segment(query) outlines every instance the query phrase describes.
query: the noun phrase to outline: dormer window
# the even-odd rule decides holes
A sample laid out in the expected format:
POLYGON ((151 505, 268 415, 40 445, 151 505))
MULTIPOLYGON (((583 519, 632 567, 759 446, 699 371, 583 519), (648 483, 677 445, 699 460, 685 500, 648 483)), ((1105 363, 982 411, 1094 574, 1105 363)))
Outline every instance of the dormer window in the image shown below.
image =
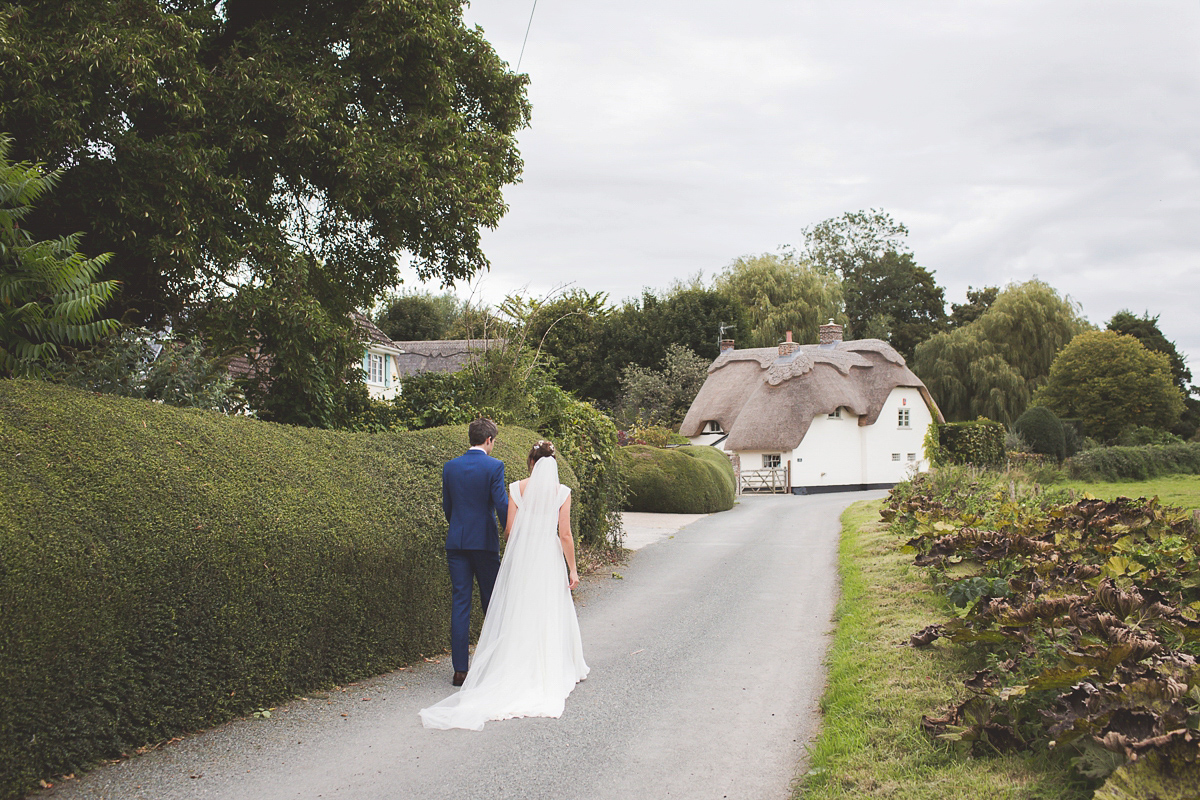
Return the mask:
POLYGON ((715 420, 711 420, 706 423, 705 432, 708 433, 722 433, 723 431, 719 422, 715 420))
POLYGON ((833 419, 839 419, 842 417, 841 410, 840 406, 839 408, 828 414, 828 418, 833 419))

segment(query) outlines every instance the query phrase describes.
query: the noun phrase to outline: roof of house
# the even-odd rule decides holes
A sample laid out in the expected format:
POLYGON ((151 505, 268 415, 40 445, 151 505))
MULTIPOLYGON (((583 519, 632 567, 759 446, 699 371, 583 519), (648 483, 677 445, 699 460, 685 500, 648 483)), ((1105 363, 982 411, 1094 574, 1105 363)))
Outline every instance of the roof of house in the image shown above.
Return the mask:
POLYGON ((791 451, 801 443, 814 417, 845 407, 858 416, 860 427, 875 423, 890 393, 897 387, 916 387, 938 421, 944 418, 922 381, 908 369, 902 356, 883 340, 866 339, 819 345, 801 345, 789 355, 780 355, 777 347, 724 351, 709 368, 709 374, 681 426, 681 435, 692 437, 700 435, 708 421, 715 419, 728 434, 725 449, 737 451, 791 451))
POLYGON ((504 340, 457 339, 453 340, 393 341, 393 346, 400 349, 400 353, 394 356, 400 378, 424 372, 454 372, 465 366, 474 355, 480 351, 499 346, 504 340))
POLYGON ((393 348, 397 346, 370 318, 360 312, 353 311, 350 315, 358 331, 365 337, 366 342, 388 348, 393 348))

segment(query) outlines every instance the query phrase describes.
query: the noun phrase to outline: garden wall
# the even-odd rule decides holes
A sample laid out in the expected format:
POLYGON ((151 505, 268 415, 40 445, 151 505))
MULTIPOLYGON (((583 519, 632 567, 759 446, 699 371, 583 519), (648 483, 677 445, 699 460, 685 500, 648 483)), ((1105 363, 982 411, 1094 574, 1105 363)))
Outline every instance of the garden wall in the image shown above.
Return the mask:
MULTIPOLYGON (((284 426, 31 382, 0 380, 0 720, 0 797, 18 797, 40 778, 75 771, 91 762, 228 719, 297 695, 395 667, 448 645, 449 587, 443 556, 445 527, 440 504, 440 466, 466 449, 466 425, 395 434, 353 434, 284 426)), ((506 461, 509 481, 526 477, 525 457, 537 433, 504 426, 494 453, 506 461)), ((562 480, 575 487, 574 473, 563 464, 562 480)))

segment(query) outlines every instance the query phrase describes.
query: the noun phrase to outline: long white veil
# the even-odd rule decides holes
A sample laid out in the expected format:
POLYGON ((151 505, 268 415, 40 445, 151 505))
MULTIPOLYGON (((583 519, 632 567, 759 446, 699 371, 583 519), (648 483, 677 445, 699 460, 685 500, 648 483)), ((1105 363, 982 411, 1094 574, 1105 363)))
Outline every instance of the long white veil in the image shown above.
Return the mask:
POLYGON ((468 675, 460 691, 420 712, 425 727, 482 729, 485 721, 525 716, 561 716, 566 697, 587 672, 562 549, 558 535, 559 510, 568 492, 558 481, 558 464, 553 457, 543 457, 536 462, 520 498, 509 496, 518 509, 468 675))

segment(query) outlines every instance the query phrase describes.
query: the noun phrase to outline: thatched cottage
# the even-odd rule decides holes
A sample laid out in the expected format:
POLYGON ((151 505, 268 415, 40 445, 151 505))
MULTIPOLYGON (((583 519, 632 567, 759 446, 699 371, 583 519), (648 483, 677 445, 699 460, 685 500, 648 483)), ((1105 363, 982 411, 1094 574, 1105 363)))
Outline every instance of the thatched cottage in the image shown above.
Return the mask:
POLYGON ((715 446, 732 455, 742 488, 775 486, 797 494, 890 487, 914 472, 928 469, 922 447, 927 428, 934 419, 945 421, 927 389, 892 346, 879 339, 842 341, 842 327, 831 323, 820 327, 820 345, 799 345, 788 338, 776 348, 733 349, 732 342, 723 343, 722 352, 709 368, 707 377, 679 430, 694 443, 715 446))

